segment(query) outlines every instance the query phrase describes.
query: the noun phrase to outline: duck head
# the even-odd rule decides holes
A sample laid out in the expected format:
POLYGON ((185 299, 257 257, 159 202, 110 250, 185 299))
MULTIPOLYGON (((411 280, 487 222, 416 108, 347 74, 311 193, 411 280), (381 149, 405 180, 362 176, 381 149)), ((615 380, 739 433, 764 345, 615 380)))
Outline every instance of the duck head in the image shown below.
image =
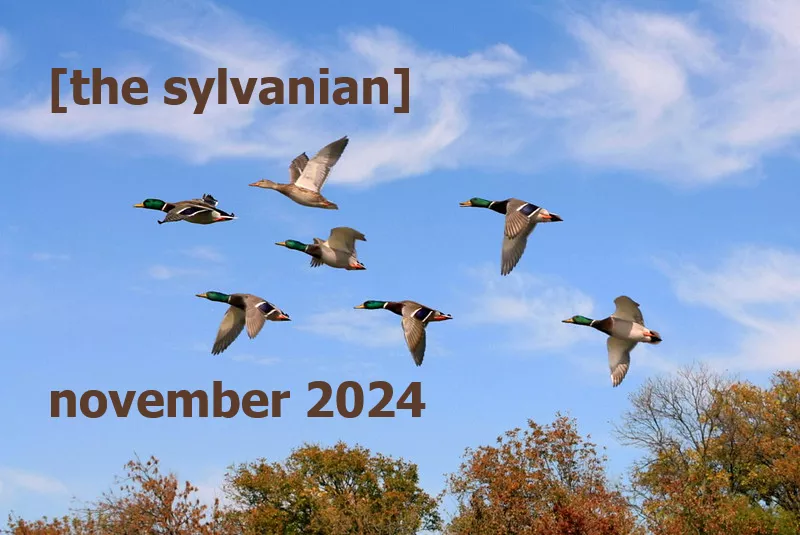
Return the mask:
POLYGON ((462 207, 476 207, 487 208, 491 205, 493 201, 486 200, 481 198, 476 197, 460 203, 458 204, 462 207))
POLYGON ((132 206, 135 208, 140 208, 156 210, 163 211, 167 204, 164 200, 149 198, 143 201, 132 206))
POLYGON ((249 184, 249 186, 262 188, 267 189, 277 189, 278 184, 270 180, 264 179, 249 184))
POLYGON ((219 302, 228 303, 230 299, 230 295, 221 292, 213 291, 209 291, 207 292, 201 293, 195 295, 200 298, 204 298, 209 300, 219 302))
POLYGON ((576 315, 561 321, 564 323, 575 324, 579 325, 590 326, 594 320, 581 315, 576 315))
POLYGON ((365 309, 370 310, 383 309, 389 303, 385 301, 373 300, 368 300, 363 303, 354 307, 356 309, 365 309))
POLYGON ((305 252, 308 246, 308 245, 298 241, 292 239, 281 242, 276 242, 276 245, 284 247, 291 249, 305 252))

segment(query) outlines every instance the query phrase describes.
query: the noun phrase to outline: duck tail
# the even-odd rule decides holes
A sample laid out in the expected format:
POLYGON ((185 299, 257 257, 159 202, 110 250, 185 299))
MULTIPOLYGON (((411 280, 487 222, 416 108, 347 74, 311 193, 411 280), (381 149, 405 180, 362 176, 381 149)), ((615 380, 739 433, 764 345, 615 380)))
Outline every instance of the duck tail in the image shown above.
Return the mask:
POLYGON ((650 330, 650 337, 651 339, 650 343, 656 345, 662 342, 662 339, 660 334, 656 331, 650 330))

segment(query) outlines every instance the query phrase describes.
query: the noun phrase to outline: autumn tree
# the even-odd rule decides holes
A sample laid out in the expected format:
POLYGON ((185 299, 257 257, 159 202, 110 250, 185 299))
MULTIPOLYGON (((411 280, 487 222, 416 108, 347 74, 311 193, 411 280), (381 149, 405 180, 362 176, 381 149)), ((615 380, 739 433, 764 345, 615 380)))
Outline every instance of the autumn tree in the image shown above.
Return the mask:
POLYGON ((100 500, 87 504, 84 508, 75 510, 70 515, 54 519, 45 518, 31 522, 16 518, 9 518, 9 533, 16 535, 139 535, 147 534, 192 535, 225 535, 232 534, 217 502, 210 508, 199 501, 196 497, 197 488, 187 481, 182 485, 174 474, 162 474, 159 469, 159 461, 153 457, 146 461, 132 460, 126 465, 127 477, 117 479, 118 489, 104 494, 100 500))
POLYGON ((689 366, 672 375, 650 379, 631 397, 631 407, 615 430, 622 443, 640 448, 645 454, 631 469, 631 489, 635 502, 648 530, 655 535, 734 533, 752 535, 798 532, 797 514, 791 509, 792 495, 800 486, 792 474, 800 474, 797 463, 798 441, 793 429, 800 424, 791 401, 799 404, 800 382, 790 386, 786 379, 797 375, 779 374, 773 388, 766 390, 715 372, 704 366, 689 366))
POLYGON ((511 535, 515 534, 544 535, 627 535, 639 533, 634 516, 622 494, 610 486, 604 468, 604 459, 598 455, 595 445, 580 436, 574 420, 559 415, 551 425, 542 426, 529 419, 527 429, 515 429, 498 438, 497 444, 467 451, 459 471, 450 477, 447 493, 455 497, 458 503, 456 514, 445 532, 452 535, 511 535))
POLYGON ((719 463, 737 474, 735 490, 748 495, 760 503, 782 509, 796 518, 800 529, 800 372, 781 371, 773 375, 770 388, 764 389, 748 383, 733 384, 728 391, 719 393, 715 399, 715 407, 722 422, 721 431, 717 440, 719 452, 719 463))
POLYGON ((234 467, 226 479, 226 491, 235 506, 229 518, 233 519, 243 533, 253 534, 273 533, 287 535, 299 534, 310 535, 414 535, 421 529, 437 529, 440 524, 436 501, 420 488, 416 465, 377 454, 358 446, 352 447, 340 443, 328 448, 312 445, 305 445, 293 451, 283 463, 260 460, 234 467))

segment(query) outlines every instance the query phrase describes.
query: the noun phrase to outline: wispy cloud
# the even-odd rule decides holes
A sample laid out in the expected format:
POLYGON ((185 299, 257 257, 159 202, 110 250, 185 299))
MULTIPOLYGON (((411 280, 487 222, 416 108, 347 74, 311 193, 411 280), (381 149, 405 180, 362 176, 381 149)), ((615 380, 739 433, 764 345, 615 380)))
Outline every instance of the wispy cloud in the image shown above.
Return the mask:
POLYGON ((202 273, 200 270, 184 268, 171 267, 163 265, 154 265, 149 267, 147 271, 148 276, 157 280, 166 280, 189 275, 197 275, 202 273))
POLYGON ((64 494, 68 492, 66 485, 57 479, 44 475, 24 470, 13 468, 0 467, 0 492, 8 493, 20 490, 40 494, 64 494))
POLYGON ((505 85, 508 89, 528 99, 541 99, 549 96, 556 95, 577 86, 582 82, 579 74, 572 74, 547 73, 539 71, 530 73, 517 75, 505 85))
POLYGON ((516 270, 502 281, 498 281, 494 268, 485 267, 473 270, 471 274, 482 289, 473 296, 474 303, 470 307, 474 312, 464 317, 465 321, 474 324, 491 324, 499 326, 502 338, 511 346, 529 350, 566 348, 585 338, 587 329, 578 329, 568 325, 562 325, 560 321, 576 314, 591 315, 595 309, 593 299, 581 291, 554 277, 536 276, 516 270))
POLYGON ((332 75, 341 74, 358 77, 384 75, 393 77, 393 67, 410 67, 414 114, 399 116, 384 108, 353 107, 345 118, 332 106, 296 106, 265 110, 258 102, 249 106, 221 106, 211 103, 202 115, 192 115, 192 106, 167 106, 162 104, 157 82, 153 82, 149 105, 138 107, 72 107, 66 116, 51 115, 49 100, 3 111, 0 129, 49 141, 85 141, 105 136, 132 133, 174 142, 178 153, 200 163, 216 157, 252 157, 276 159, 287 163, 301 151, 313 151, 330 141, 330 136, 346 133, 361 141, 348 148, 349 157, 341 162, 332 181, 357 182, 377 178, 387 179, 427 171, 450 161, 438 156, 466 133, 469 123, 465 100, 485 82, 512 73, 523 59, 507 46, 500 45, 466 56, 448 56, 419 49, 397 32, 384 28, 342 34, 338 48, 307 49, 287 36, 279 36, 210 2, 178 2, 182 9, 156 2, 143 2, 126 16, 128 26, 144 35, 171 45, 175 58, 190 58, 188 69, 194 75, 215 76, 217 67, 228 67, 230 76, 287 76, 289 72, 313 73, 321 66, 331 67, 332 75), (269 128, 255 118, 261 113, 270 113, 269 128))
POLYGON ((161 41, 175 54, 140 60, 156 64, 158 72, 178 63, 186 73, 214 77, 217 67, 226 66, 232 76, 249 76, 313 74, 319 66, 331 67, 331 73, 359 76, 391 75, 394 66, 411 68, 412 114, 396 116, 384 107, 354 106, 342 115, 336 106, 271 107, 209 104, 203 115, 192 115, 192 105, 168 106, 161 103, 158 79, 151 80, 151 103, 142 107, 74 106, 67 115, 52 115, 46 99, 1 110, 0 129, 46 141, 83 141, 116 134, 137 134, 160 141, 147 146, 201 162, 220 157, 266 158, 286 163, 300 152, 314 150, 345 132, 355 140, 331 177, 332 183, 357 183, 390 179, 465 165, 511 166, 522 153, 531 168, 542 158, 573 160, 611 169, 634 170, 682 184, 708 184, 755 168, 763 157, 795 141, 800 133, 800 81, 791 67, 800 60, 800 43, 788 21, 798 20, 800 8, 794 0, 735 0, 725 17, 685 15, 606 6, 588 14, 564 16, 565 35, 577 45, 578 54, 558 58, 569 70, 548 72, 507 45, 497 44, 461 56, 425 49, 393 29, 382 27, 341 32, 335 45, 316 48, 209 2, 138 2, 125 18, 125 23, 143 37, 161 41), (269 129, 258 118, 269 112, 269 129))
POLYGON ((14 53, 11 39, 8 33, 0 26, 0 68, 7 67, 13 63, 14 53))
POLYGON ((800 252, 753 246, 746 246, 734 251, 718 266, 711 268, 702 268, 696 265, 664 266, 664 270, 672 280, 677 295, 683 302, 707 307, 714 310, 738 326, 741 338, 738 351, 733 355, 713 355, 708 360, 713 364, 736 370, 773 370, 779 368, 796 367, 800 365, 800 331, 797 327, 800 322, 800 252))
POLYGON ((244 362, 267 366, 278 364, 283 360, 276 357, 266 357, 247 354, 243 354, 241 355, 232 355, 231 360, 239 362, 244 362))
POLYGON ((400 318, 386 311, 371 311, 346 309, 328 311, 311 315, 302 325, 298 324, 295 328, 338 340, 346 343, 367 347, 386 347, 404 343, 403 333, 400 323, 400 318))
POLYGON ((204 261, 219 263, 224 261, 223 255, 215 248, 208 246, 196 246, 182 251, 183 254, 191 258, 204 261))
POLYGON ((39 252, 31 254, 31 257, 33 260, 42 262, 65 261, 70 259, 70 255, 61 253, 39 252))
POLYGON ((686 183, 711 182, 753 168, 765 154, 796 138, 800 129, 800 80, 785 69, 800 60, 800 42, 786 27, 786 22, 800 16, 800 6, 793 0, 737 0, 731 4, 735 24, 714 31, 697 16, 680 16, 613 8, 604 9, 595 17, 577 17, 569 20, 570 31, 585 52, 585 60, 575 69, 581 73, 583 83, 538 109, 544 117, 562 115, 553 119, 569 143, 563 146, 574 156, 589 163, 625 169, 666 173, 673 180, 686 183))

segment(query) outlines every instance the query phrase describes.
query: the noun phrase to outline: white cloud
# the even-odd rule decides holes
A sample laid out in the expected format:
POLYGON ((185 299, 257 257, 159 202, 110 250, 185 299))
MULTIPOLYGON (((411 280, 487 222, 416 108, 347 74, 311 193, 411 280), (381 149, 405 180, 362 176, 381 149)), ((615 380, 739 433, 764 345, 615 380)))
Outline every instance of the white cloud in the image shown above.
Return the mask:
POLYGON ((247 354, 243 354, 241 355, 234 355, 230 359, 238 362, 246 362, 260 365, 269 366, 274 365, 280 363, 282 359, 275 357, 266 357, 247 354))
POLYGON ((224 261, 224 257, 215 248, 208 246, 197 246, 183 250, 182 253, 187 256, 194 259, 217 263, 224 261))
POLYGON ((800 10, 795 0, 734 0, 730 12, 681 15, 608 7, 588 15, 569 15, 565 20, 566 35, 578 45, 579 54, 557 59, 568 68, 547 73, 504 43, 457 55, 426 50, 390 28, 357 29, 339 33, 340 39, 323 47, 299 41, 283 28, 266 29, 210 2, 139 2, 124 21, 143 38, 162 41, 172 53, 157 59, 151 79, 151 103, 140 107, 72 106, 67 115, 51 115, 48 101, 24 102, 0 114, 0 130, 54 142, 83 141, 111 135, 134 134, 157 140, 146 148, 177 154, 198 163, 221 157, 265 158, 284 165, 302 151, 314 151, 338 135, 348 134, 353 140, 330 182, 353 183, 392 179, 437 169, 473 165, 511 168, 522 154, 531 168, 549 158, 573 159, 599 167, 641 171, 682 184, 712 183, 755 168, 763 157, 795 141, 800 131, 800 79, 793 73, 800 57, 800 39, 792 26, 800 10), (213 77, 220 66, 228 66, 231 76, 315 75, 319 66, 331 67, 331 76, 393 76, 392 69, 401 65, 411 68, 411 114, 395 116, 388 107, 286 106, 209 105, 203 115, 192 115, 192 105, 166 106, 160 102, 160 83, 174 72, 213 77))
POLYGON ((247 21, 233 12, 206 0, 181 0, 169 3, 153 0, 139 0, 132 3, 135 7, 126 13, 124 21, 131 29, 174 46, 192 56, 196 67, 200 67, 205 73, 215 74, 217 67, 227 67, 233 76, 278 76, 286 71, 290 62, 296 60, 300 53, 289 41, 247 21))
POLYGON ((693 265, 665 267, 665 271, 672 279, 678 297, 686 303, 704 306, 714 310, 739 327, 740 347, 734 355, 723 356, 715 355, 707 359, 713 364, 731 369, 746 370, 769 370, 800 366, 800 294, 800 252, 761 247, 747 246, 733 252, 716 268, 703 268, 693 265))
MULTIPOLYGON (((469 122, 465 109, 467 97, 485 81, 512 73, 522 59, 507 46, 499 45, 460 58, 420 50, 391 29, 378 29, 344 34, 338 48, 322 50, 304 49, 289 38, 274 35, 224 9, 207 2, 181 2, 182 9, 174 11, 161 3, 145 3, 126 17, 127 25, 145 35, 171 45, 176 57, 187 59, 191 75, 215 76, 217 67, 227 66, 230 76, 255 77, 306 74, 314 76, 319 66, 330 66, 332 75, 365 76, 387 75, 392 80, 390 88, 397 90, 398 80, 392 72, 395 66, 411 67, 412 114, 393 115, 387 105, 378 110, 364 106, 349 107, 345 118, 335 106, 274 106, 267 108, 257 102, 249 106, 209 104, 202 115, 193 115, 193 105, 167 106, 161 103, 161 79, 150 76, 150 102, 142 106, 71 106, 67 114, 51 114, 49 99, 4 110, 0 129, 46 141, 64 142, 90 140, 109 135, 136 134, 177 143, 177 152, 161 143, 151 145, 153 149, 175 152, 197 163, 220 157, 252 157, 274 159, 285 164, 302 151, 313 152, 336 136, 346 134, 359 141, 348 147, 348 157, 343 159, 330 181, 358 182, 377 177, 390 178, 424 172, 449 162, 438 156, 465 135, 469 122), (256 117, 269 116, 268 127, 256 117)), ((392 95, 393 104, 399 103, 396 95, 392 95)))
POLYGON ((0 68, 9 66, 13 61, 13 55, 14 57, 12 42, 8 33, 2 28, 0 28, 0 68))
POLYGON ((295 328, 338 340, 345 343, 368 347, 387 347, 404 343, 403 332, 400 323, 400 317, 383 310, 370 311, 366 310, 343 309, 328 311, 311 315, 303 324, 297 324, 295 328))
POLYGON ((8 493, 18 491, 25 491, 40 494, 64 494, 68 492, 66 485, 57 479, 48 476, 14 468, 4 468, 0 467, 0 492, 4 492, 8 493))
POLYGON ((583 87, 554 104, 569 111, 562 124, 575 156, 590 163, 642 171, 667 172, 671 179, 682 182, 710 182, 753 168, 761 157, 782 144, 793 140, 800 131, 800 80, 787 68, 800 58, 800 42, 786 37, 786 28, 779 23, 782 17, 796 16, 797 4, 792 0, 770 0, 767 12, 781 13, 767 18, 759 0, 740 0, 735 2, 738 24, 717 32, 702 27, 698 18, 609 9, 596 18, 573 20, 570 28, 589 56, 580 70, 585 74, 583 87))
POLYGON ((147 272, 150 277, 157 280, 166 280, 187 275, 195 275, 201 273, 199 270, 172 267, 161 265, 155 265, 148 268, 147 272))
POLYGON ((42 252, 32 253, 31 258, 34 260, 42 262, 62 261, 69 260, 70 256, 68 254, 56 253, 42 252))
POLYGON ((482 291, 477 292, 470 307, 473 312, 465 316, 464 321, 475 324, 491 324, 504 327, 499 332, 510 345, 532 351, 562 349, 570 346, 586 338, 588 330, 560 323, 564 319, 578 314, 590 316, 596 311, 593 300, 578 289, 552 277, 537 276, 516 270, 500 282, 493 267, 473 270, 472 276, 482 285, 482 291))
POLYGON ((513 78, 506 86, 510 90, 530 99, 536 99, 560 93, 577 86, 581 81, 580 76, 575 74, 555 74, 545 73, 537 71, 532 73, 519 75, 513 78))

